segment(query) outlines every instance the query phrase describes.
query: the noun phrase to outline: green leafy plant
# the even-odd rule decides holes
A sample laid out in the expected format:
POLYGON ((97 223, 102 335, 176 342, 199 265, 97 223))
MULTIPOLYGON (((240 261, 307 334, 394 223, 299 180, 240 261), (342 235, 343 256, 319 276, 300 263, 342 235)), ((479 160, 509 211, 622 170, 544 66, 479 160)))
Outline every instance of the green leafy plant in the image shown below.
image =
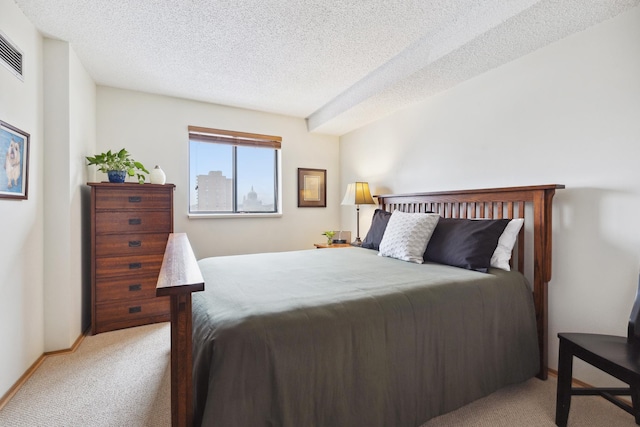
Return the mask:
POLYGON ((326 231, 321 234, 327 237, 327 242, 329 245, 332 244, 332 239, 335 234, 335 231, 326 231))
POLYGON ((105 153, 98 154, 90 157, 86 157, 89 165, 96 165, 101 172, 107 173, 110 171, 124 171, 131 177, 136 176, 140 184, 144 183, 146 178, 143 173, 149 174, 149 172, 142 163, 135 161, 127 150, 124 148, 117 152, 113 152, 110 150, 105 153))

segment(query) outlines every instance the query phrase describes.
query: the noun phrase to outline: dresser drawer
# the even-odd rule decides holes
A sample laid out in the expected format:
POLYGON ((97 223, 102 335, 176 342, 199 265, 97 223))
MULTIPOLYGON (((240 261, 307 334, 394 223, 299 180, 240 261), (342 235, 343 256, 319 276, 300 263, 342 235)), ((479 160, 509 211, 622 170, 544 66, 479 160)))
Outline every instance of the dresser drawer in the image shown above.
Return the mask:
POLYGON ((115 233, 164 232, 169 232, 172 228, 172 218, 171 211, 166 210, 162 211, 132 211, 110 212, 96 212, 95 219, 96 234, 115 233))
POLYGON ((151 299, 156 297, 156 289, 158 274, 143 276, 133 276, 96 279, 95 298, 95 302, 99 304, 107 302, 112 302, 139 299, 151 299))
POLYGON ((136 233, 132 234, 109 234, 96 236, 96 257, 109 256, 128 256, 144 254, 155 254, 164 253, 169 233, 136 233))
POLYGON ((130 276, 134 275, 138 277, 145 275, 158 274, 162 264, 164 254, 157 254, 155 255, 147 255, 116 257, 104 257, 96 258, 95 263, 95 278, 98 280, 107 277, 126 276, 130 276))
POLYGON ((151 299, 99 304, 95 305, 95 333, 116 329, 169 320, 170 318, 170 302, 168 297, 155 297, 151 299))
POLYGON ((117 210, 126 209, 149 209, 166 208, 171 205, 172 198, 172 194, 167 191, 154 191, 143 184, 138 188, 117 189, 109 188, 96 188, 96 198, 95 207, 97 210, 108 209, 113 209, 117 210))

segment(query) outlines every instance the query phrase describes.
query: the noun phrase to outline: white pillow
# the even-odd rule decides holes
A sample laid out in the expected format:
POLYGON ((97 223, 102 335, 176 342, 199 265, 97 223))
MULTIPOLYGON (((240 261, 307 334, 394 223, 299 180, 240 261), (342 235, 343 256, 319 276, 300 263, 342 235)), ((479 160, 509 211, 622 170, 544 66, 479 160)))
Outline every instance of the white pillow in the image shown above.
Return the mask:
POLYGON ((514 246, 519 232, 524 222, 524 218, 515 218, 508 223, 500 237, 499 237, 497 245, 490 262, 490 266, 508 271, 510 271, 510 267, 509 263, 511 258, 512 252, 514 246))
POLYGON ((437 224, 440 217, 438 214, 416 213, 407 213, 396 210, 391 215, 379 246, 379 251, 378 255, 390 257, 421 264, 424 262, 423 258, 426 247, 437 224))

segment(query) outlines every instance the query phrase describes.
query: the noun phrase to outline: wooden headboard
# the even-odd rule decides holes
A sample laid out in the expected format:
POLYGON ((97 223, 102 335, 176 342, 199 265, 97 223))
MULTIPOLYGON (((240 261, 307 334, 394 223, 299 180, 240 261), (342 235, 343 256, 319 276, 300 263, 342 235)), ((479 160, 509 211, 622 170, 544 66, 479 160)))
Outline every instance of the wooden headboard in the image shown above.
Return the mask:
POLYGON ((526 266, 533 265, 533 294, 536 316, 540 357, 540 371, 537 377, 547 379, 548 353, 547 331, 548 327, 548 283, 551 277, 552 201, 556 189, 563 189, 564 185, 552 184, 547 185, 452 191, 377 196, 380 208, 390 212, 397 209, 406 212, 435 212, 446 218, 524 218, 525 226, 521 229, 515 249, 515 255, 512 259, 512 267, 524 274, 526 266), (533 252, 530 257, 525 257, 525 229, 532 230, 533 252))

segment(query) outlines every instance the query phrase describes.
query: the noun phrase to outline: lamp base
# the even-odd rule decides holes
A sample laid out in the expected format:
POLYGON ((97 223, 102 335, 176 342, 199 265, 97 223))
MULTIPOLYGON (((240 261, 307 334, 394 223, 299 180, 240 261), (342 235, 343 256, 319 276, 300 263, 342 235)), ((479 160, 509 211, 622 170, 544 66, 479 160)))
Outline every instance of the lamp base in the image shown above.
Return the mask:
POLYGON ((352 246, 358 246, 358 247, 362 246, 362 242, 360 238, 358 237, 357 236, 356 240, 351 243, 352 246))

